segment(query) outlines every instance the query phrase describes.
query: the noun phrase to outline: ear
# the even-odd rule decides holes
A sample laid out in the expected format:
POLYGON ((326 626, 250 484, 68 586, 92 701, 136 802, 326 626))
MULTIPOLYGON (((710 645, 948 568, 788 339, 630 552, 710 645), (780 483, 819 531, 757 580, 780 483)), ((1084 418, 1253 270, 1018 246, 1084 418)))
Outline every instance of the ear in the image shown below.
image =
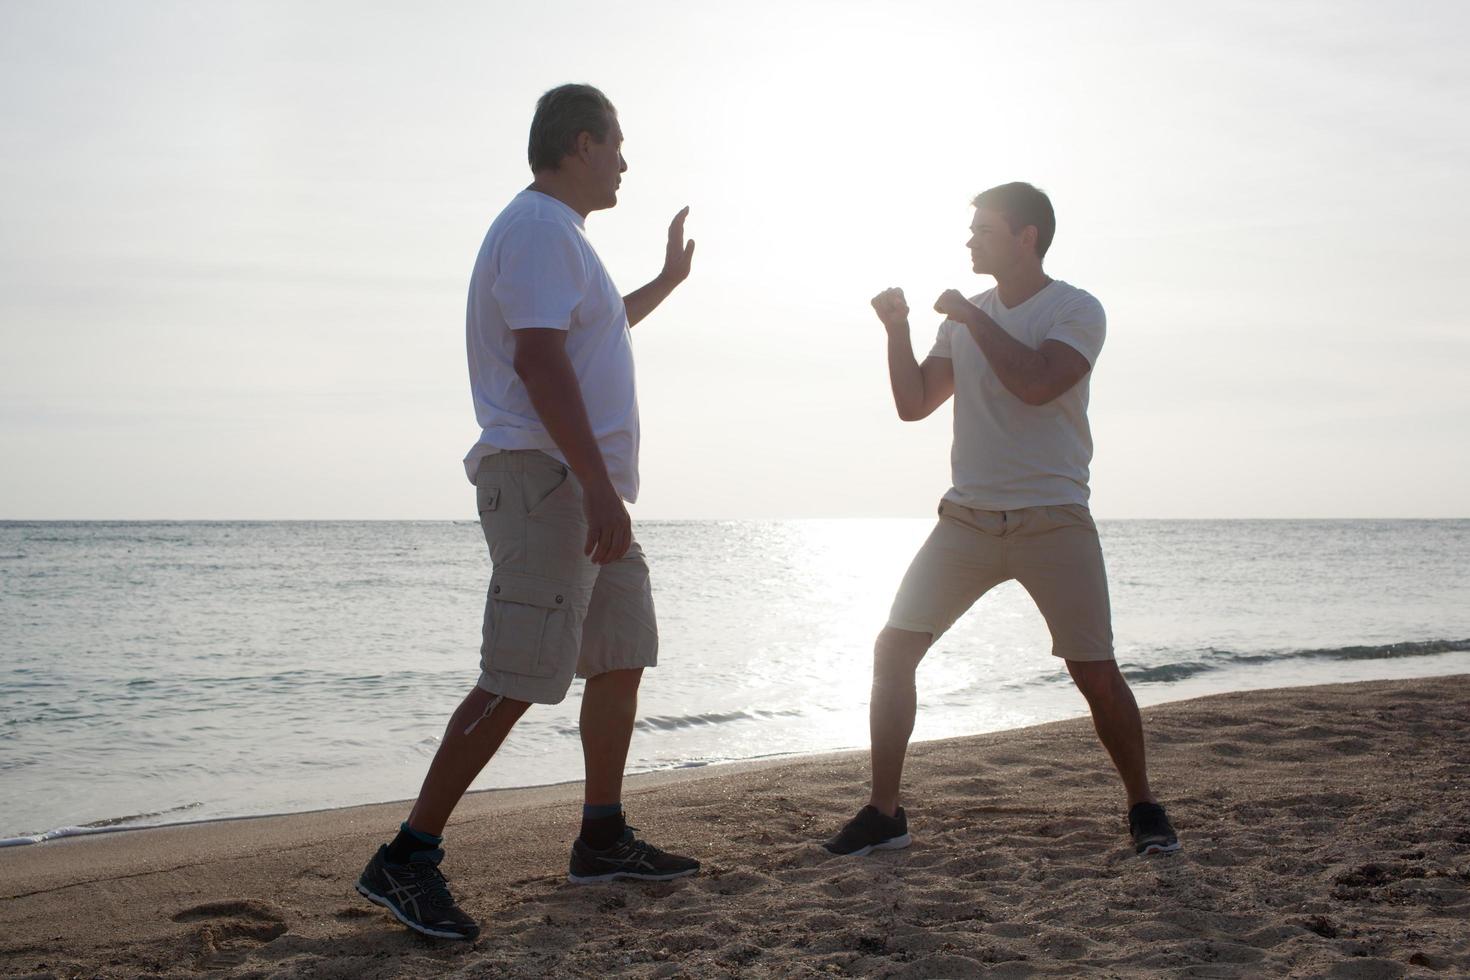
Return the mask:
POLYGON ((575 141, 576 155, 584 161, 588 159, 592 146, 595 142, 591 133, 585 130, 578 133, 575 141))
POLYGON ((1022 228, 1020 235, 1020 240, 1023 247, 1029 247, 1033 252, 1035 251, 1039 235, 1038 227, 1032 225, 1028 225, 1022 228))

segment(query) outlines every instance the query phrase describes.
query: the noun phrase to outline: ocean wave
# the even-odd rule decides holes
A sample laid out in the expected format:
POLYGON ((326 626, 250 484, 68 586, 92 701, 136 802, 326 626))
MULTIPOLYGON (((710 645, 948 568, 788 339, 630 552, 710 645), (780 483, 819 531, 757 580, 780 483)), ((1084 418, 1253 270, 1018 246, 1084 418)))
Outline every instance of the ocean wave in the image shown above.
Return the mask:
MULTIPOLYGON (((798 709, 771 710, 765 709, 753 709, 724 712, 711 712, 674 716, 653 716, 637 720, 634 727, 639 731, 651 733, 678 731, 698 727, 781 717, 800 717, 805 713, 798 709)), ((574 726, 557 726, 554 730, 559 736, 579 737, 581 728, 574 726)))
MULTIPOLYGON (((1203 673, 1239 666, 1249 666, 1295 660, 1323 660, 1346 661, 1391 659, 1470 651, 1470 639, 1451 640, 1408 641, 1390 644, 1313 649, 1283 650, 1259 653, 1247 653, 1222 649, 1208 648, 1187 660, 1150 666, 1127 663, 1120 664, 1121 671, 1128 680, 1143 683, 1174 683, 1203 673)), ((1047 677, 1048 681, 1062 679, 1058 677, 1047 677)))
POLYGON ((79 825, 58 827, 47 831, 0 839, 0 848, 33 844, 66 837, 90 835, 135 829, 134 824, 192 810, 204 805, 198 801, 164 810, 103 819, 79 825))
POLYGON ((722 713, 714 712, 676 716, 653 716, 638 720, 634 727, 641 731, 671 731, 700 726, 724 724, 732 722, 765 718, 786 717, 799 717, 803 713, 797 709, 775 710, 755 709, 751 711, 738 710, 722 713))

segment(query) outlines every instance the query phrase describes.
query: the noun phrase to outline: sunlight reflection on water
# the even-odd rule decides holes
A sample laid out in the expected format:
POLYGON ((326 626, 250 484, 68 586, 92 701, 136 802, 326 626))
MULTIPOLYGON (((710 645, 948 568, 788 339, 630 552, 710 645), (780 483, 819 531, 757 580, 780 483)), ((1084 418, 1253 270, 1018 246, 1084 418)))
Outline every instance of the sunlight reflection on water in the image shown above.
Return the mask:
MULTIPOLYGON (((488 567, 478 526, 464 522, 232 524, 1 524, 0 593, 5 646, 0 657, 0 835, 187 806, 190 819, 407 798, 415 792, 449 713, 477 676, 479 629, 488 567)), ((647 522, 637 528, 652 569, 661 634, 660 664, 645 680, 629 767, 645 769, 866 745, 871 647, 908 562, 932 526, 923 520, 647 522)), ((1184 668, 1135 687, 1143 703, 1228 689, 1470 670, 1470 654, 1443 644, 1426 656, 1404 657, 1393 647, 1360 659, 1291 656, 1292 651, 1470 638, 1470 522, 1126 522, 1100 524, 1111 580, 1118 659, 1128 669, 1184 668)), ((939 641, 921 666, 916 740, 1007 728, 1083 713, 1026 592, 1009 582, 985 597, 939 641)), ((581 778, 578 683, 564 703, 530 712, 476 787, 523 785, 581 778)))

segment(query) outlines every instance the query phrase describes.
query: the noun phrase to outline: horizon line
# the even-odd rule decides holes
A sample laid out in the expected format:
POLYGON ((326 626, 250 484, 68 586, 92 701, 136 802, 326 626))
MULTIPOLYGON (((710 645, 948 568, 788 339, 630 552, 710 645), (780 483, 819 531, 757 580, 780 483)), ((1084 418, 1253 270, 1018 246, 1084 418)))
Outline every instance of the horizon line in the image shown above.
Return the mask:
MULTIPOLYGON (((367 523, 477 523, 476 518, 460 517, 200 517, 177 518, 157 517, 0 517, 0 524, 70 524, 89 523, 130 524, 367 523)), ((1093 514, 1097 521, 1319 521, 1323 522, 1452 521, 1470 520, 1470 515, 1458 516, 1220 516, 1154 517, 1136 516, 1112 517, 1093 514)), ((783 522, 788 521, 933 520, 932 515, 876 515, 854 516, 826 515, 706 517, 634 517, 635 523, 783 522)))

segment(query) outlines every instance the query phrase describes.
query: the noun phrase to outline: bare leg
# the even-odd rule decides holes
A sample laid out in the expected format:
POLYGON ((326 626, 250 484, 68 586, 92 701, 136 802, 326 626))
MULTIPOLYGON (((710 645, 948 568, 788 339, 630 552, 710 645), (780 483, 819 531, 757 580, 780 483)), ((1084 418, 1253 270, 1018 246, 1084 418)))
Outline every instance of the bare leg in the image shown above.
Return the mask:
POLYGON ((621 802, 621 789, 628 750, 636 717, 638 688, 641 680, 642 668, 611 671, 589 678, 585 686, 580 716, 580 725, 585 767, 585 802, 590 805, 605 805, 621 802))
POLYGON ((487 718, 483 716, 495 695, 476 687, 464 699, 451 717, 443 739, 426 776, 418 798, 408 820, 410 828, 436 836, 441 835, 451 813, 474 779, 493 756, 515 724, 530 706, 528 702, 502 699, 487 718))
POLYGON ((874 675, 870 706, 870 724, 872 783, 870 804, 886 815, 893 816, 899 804, 901 779, 908 741, 913 729, 916 712, 915 672, 932 641, 932 634, 889 628, 880 631, 874 650, 874 675))
POLYGON ((1124 784, 1130 806, 1140 802, 1157 802, 1149 786, 1146 768, 1145 745, 1140 714, 1135 700, 1115 661, 1067 661, 1067 667, 1076 685, 1088 702, 1097 734, 1110 756, 1124 784))

